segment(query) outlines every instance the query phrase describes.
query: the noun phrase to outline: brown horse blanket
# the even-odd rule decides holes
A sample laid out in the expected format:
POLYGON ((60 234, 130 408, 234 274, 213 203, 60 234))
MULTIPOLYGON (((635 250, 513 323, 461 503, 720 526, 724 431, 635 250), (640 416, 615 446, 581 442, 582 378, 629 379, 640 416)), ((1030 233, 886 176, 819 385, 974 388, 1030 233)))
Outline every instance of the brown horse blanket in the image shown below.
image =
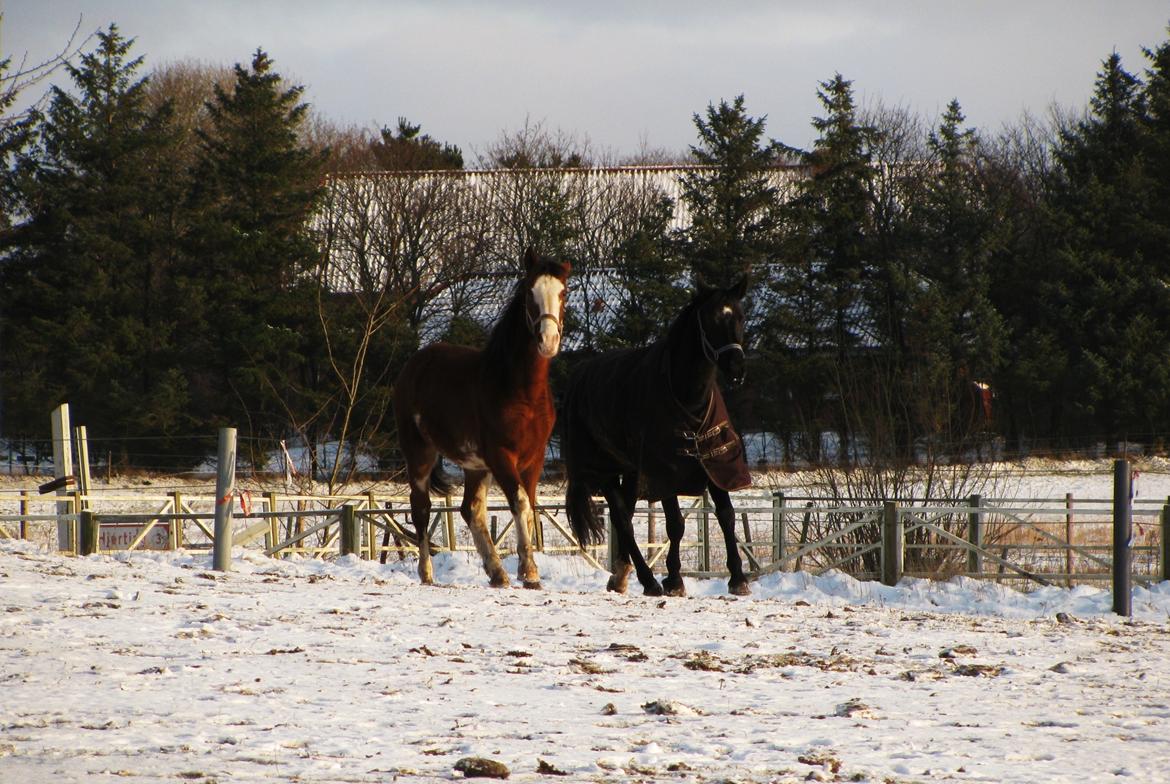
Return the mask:
POLYGON ((751 480, 742 440, 732 426, 726 406, 719 387, 715 384, 703 420, 694 431, 678 430, 675 434, 681 442, 679 454, 695 457, 700 463, 710 480, 717 486, 729 492, 749 487, 751 480))

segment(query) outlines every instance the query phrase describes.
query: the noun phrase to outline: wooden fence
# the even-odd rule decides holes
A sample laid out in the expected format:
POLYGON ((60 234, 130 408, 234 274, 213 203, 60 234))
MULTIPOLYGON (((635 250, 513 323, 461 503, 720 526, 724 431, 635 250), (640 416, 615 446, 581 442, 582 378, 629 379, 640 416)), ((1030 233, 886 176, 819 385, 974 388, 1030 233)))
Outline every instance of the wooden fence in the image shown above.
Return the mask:
MULTIPOLYGON (((969 498, 960 503, 888 502, 872 505, 844 505, 824 499, 745 491, 734 494, 740 549, 752 574, 802 570, 816 575, 836 568, 858 577, 893 584, 904 575, 939 579, 958 575, 994 580, 1021 588, 1114 580, 1116 499, 969 498)), ((62 549, 80 554, 137 549, 213 549, 215 542, 215 496, 177 492, 154 496, 108 491, 41 497, 29 492, 0 494, 0 537, 52 540, 51 531, 66 530, 62 549)), ((233 545, 256 548, 273 557, 328 557, 351 554, 366 559, 410 557, 417 545, 406 497, 378 495, 318 496, 237 492, 230 522, 233 545)), ((1128 510, 1135 531, 1123 541, 1131 578, 1141 583, 1170 579, 1170 501, 1134 501, 1128 510)), ((712 505, 702 498, 683 508, 687 523, 683 546, 684 573, 705 578, 725 574, 725 556, 712 505)), ((609 564, 606 547, 581 548, 573 537, 561 504, 538 499, 535 546, 545 553, 580 553, 599 569, 609 564)), ((433 550, 475 551, 468 532, 458 515, 458 504, 449 498, 434 505, 429 533, 433 550)), ((668 545, 660 535, 661 511, 641 503, 635 513, 635 528, 648 561, 659 570, 668 545)), ((492 538, 502 550, 511 547, 512 517, 502 498, 489 501, 492 538)))

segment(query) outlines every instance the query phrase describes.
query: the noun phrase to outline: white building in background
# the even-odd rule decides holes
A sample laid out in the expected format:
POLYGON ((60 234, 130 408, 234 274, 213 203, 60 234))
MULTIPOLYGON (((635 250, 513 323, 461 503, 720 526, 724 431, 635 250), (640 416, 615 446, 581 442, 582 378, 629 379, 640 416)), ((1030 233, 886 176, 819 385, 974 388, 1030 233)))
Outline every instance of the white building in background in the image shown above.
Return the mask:
MULTIPOLYGON (((425 336, 434 337, 457 313, 489 325, 515 275, 524 246, 548 223, 549 209, 568 221, 574 234, 571 255, 575 263, 572 308, 583 314, 604 300, 616 248, 628 239, 665 199, 670 203, 667 231, 685 228, 692 220, 683 196, 683 177, 696 174, 719 175, 717 166, 625 166, 600 168, 465 170, 406 172, 366 172, 332 176, 327 185, 327 199, 315 222, 328 257, 327 281, 336 293, 388 290, 417 293, 414 321, 425 336)), ((769 178, 782 199, 790 196, 805 170, 786 166, 772 170, 769 178)))

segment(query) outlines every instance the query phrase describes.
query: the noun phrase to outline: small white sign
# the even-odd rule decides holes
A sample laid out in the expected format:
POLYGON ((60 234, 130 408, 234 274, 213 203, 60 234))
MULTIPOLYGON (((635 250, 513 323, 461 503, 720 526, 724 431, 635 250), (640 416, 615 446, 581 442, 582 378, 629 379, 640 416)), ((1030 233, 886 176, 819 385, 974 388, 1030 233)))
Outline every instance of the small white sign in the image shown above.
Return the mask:
MULTIPOLYGON (((102 524, 100 528, 99 549, 103 551, 110 550, 125 550, 141 533, 146 525, 112 525, 102 524)), ((149 550, 167 550, 169 546, 169 525, 165 523, 158 523, 150 531, 136 549, 149 550)))

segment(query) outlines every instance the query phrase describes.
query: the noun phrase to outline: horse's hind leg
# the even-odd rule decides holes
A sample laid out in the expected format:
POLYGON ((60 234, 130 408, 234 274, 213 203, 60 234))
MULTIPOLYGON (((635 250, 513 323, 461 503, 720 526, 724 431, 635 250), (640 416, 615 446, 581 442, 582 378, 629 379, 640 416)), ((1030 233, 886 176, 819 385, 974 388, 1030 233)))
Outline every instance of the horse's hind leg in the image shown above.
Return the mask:
POLYGON ((685 596, 685 587, 681 574, 680 542, 684 533, 685 525, 678 502, 677 496, 665 496, 661 502, 666 522, 666 526, 669 543, 669 548, 666 560, 668 575, 663 582, 663 587, 666 594, 670 596, 685 596))
POLYGON ((709 483, 709 491, 715 506, 717 518, 724 537, 727 556, 727 563, 730 574, 728 589, 730 593, 737 595, 749 595, 751 591, 742 567, 742 560, 739 553, 735 532, 735 518, 734 511, 728 492, 709 483))
POLYGON ((508 587, 510 580, 501 562, 487 527, 487 495, 490 485, 490 474, 484 472, 465 470, 465 485, 464 498, 460 509, 461 515, 469 528, 492 587, 508 587))
POLYGON ((606 483, 601 489, 609 505, 613 530, 623 562, 618 568, 622 570, 621 576, 616 571, 607 587, 618 592, 624 592, 629 570, 630 561, 647 596, 662 596, 662 589, 642 555, 633 532, 632 514, 636 497, 636 477, 627 477, 621 481, 616 479, 606 483))
POLYGON ((421 583, 425 585, 433 585, 433 569, 430 556, 428 531, 431 506, 429 490, 429 468, 427 473, 420 478, 413 475, 410 478, 410 494, 411 518, 416 532, 419 562, 418 571, 421 583))
POLYGON ((418 571, 421 583, 425 585, 433 585, 433 570, 430 556, 428 531, 431 507, 430 490, 430 475, 438 456, 437 451, 426 442, 413 424, 407 426, 399 422, 402 449, 407 460, 407 475, 410 491, 411 520, 416 532, 419 562, 418 571))

